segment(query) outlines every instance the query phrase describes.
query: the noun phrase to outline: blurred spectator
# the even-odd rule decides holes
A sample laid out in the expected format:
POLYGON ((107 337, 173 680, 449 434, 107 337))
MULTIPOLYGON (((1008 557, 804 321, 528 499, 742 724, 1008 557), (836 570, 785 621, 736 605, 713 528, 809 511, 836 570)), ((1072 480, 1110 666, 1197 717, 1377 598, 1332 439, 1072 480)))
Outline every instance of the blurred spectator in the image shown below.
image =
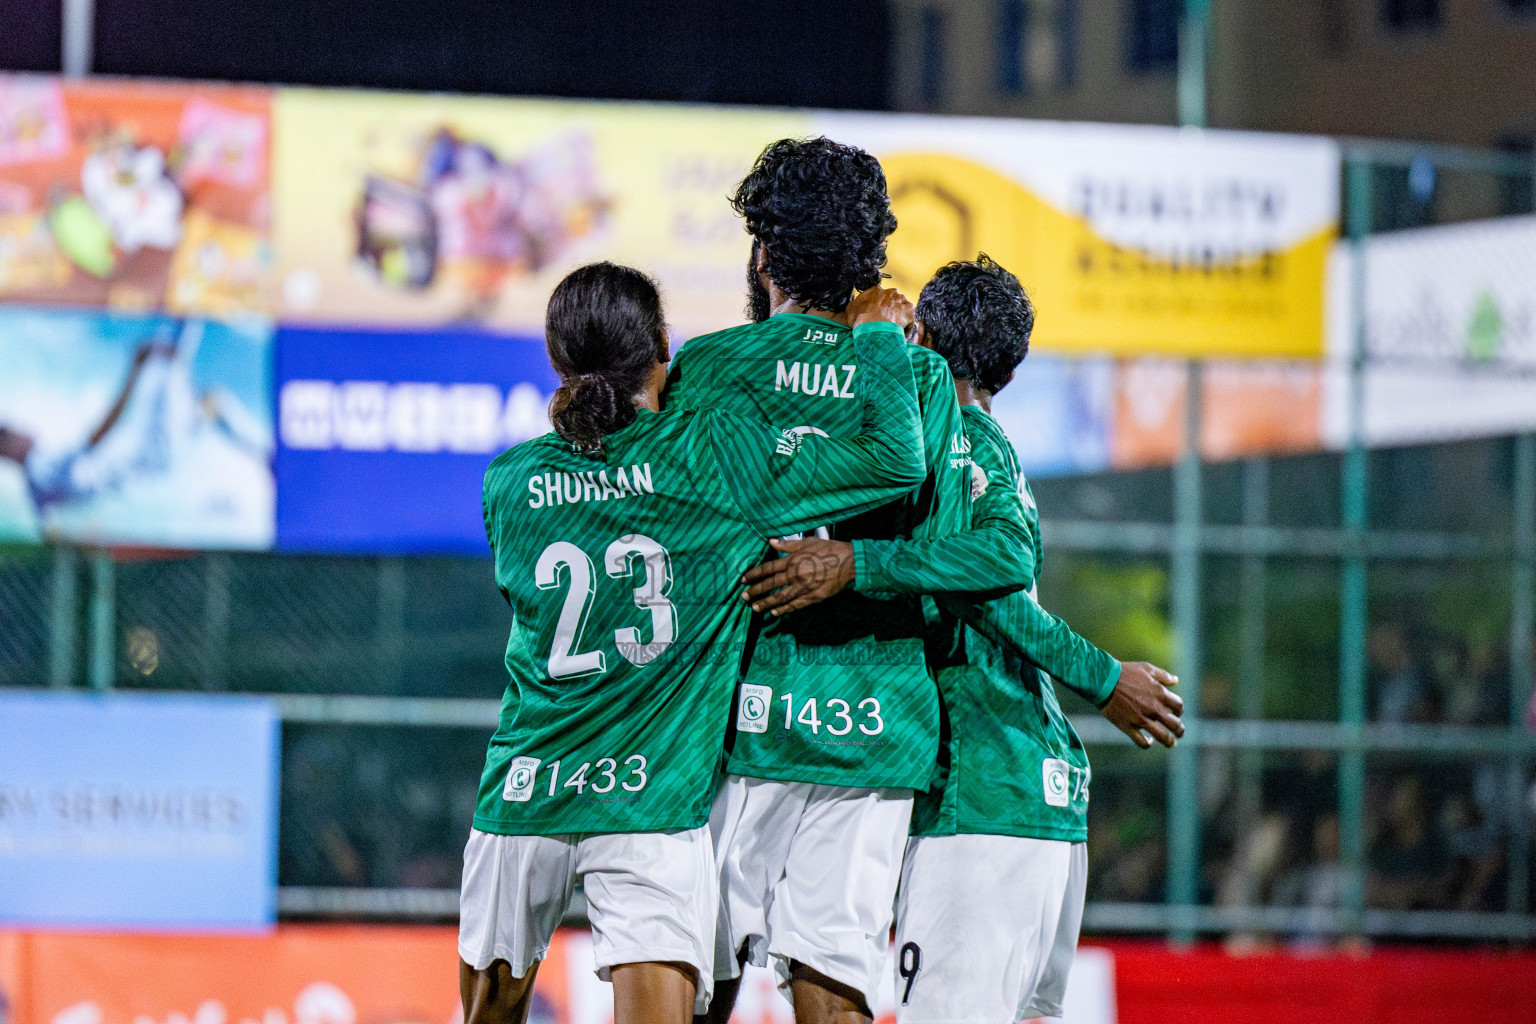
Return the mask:
POLYGON ((1384 624, 1373 629, 1368 639, 1367 650, 1374 683, 1376 721, 1392 723, 1429 720, 1433 717, 1428 693, 1413 662, 1404 628, 1396 624, 1384 624))
POLYGON ((1485 816, 1475 799, 1464 792, 1452 792, 1442 805, 1438 825, 1452 859, 1445 902, 1451 908, 1463 910, 1497 910, 1495 884, 1504 866, 1504 847, 1496 821, 1485 816))
POLYGON ((1338 814, 1327 814, 1319 817, 1311 827, 1309 861, 1294 867, 1275 883, 1272 900, 1276 905, 1299 908, 1306 911, 1293 939, 1304 944, 1315 943, 1330 934, 1328 914, 1342 906, 1344 872, 1341 860, 1341 841, 1338 814))
POLYGON ((1291 823, 1286 814, 1270 810, 1239 842, 1231 862, 1217 886, 1215 904, 1221 907, 1255 906, 1262 903, 1271 884, 1284 865, 1288 851, 1291 823))
POLYGON ((1443 888, 1442 851, 1438 848, 1422 786, 1416 775, 1406 774, 1393 780, 1386 798, 1384 819, 1380 822, 1381 834, 1376 844, 1368 877, 1368 903, 1375 907, 1400 910, 1431 908, 1438 904, 1439 889, 1443 888))

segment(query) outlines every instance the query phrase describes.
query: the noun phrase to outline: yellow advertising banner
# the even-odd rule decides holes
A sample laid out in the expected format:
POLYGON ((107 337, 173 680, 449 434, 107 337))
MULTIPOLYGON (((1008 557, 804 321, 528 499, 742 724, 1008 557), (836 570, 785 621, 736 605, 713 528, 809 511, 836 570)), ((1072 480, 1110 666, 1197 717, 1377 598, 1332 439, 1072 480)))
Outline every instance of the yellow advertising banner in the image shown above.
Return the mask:
POLYGON ((1020 276, 1038 306, 1035 346, 1060 352, 1197 357, 1321 357, 1327 258, 1337 227, 1339 155, 1334 142, 1318 138, 1161 128, 918 116, 821 114, 814 130, 867 149, 883 162, 900 227, 890 240, 890 270, 899 286, 915 292, 941 264, 985 252, 1020 276))
POLYGON ((726 199, 766 143, 810 130, 809 115, 678 106, 525 100, 282 89, 275 105, 275 227, 282 317, 310 322, 411 325, 466 321, 517 333, 541 334, 545 301, 554 284, 575 265, 608 258, 638 266, 661 281, 671 321, 682 337, 742 322, 748 242, 726 199))
POLYGON ((741 322, 747 242, 726 198, 763 146, 780 137, 819 134, 863 146, 883 161, 900 225, 890 241, 890 273, 913 296, 940 264, 986 252, 1021 276, 1039 305, 1036 345, 1064 352, 1178 356, 1317 357, 1322 354, 1325 263, 1338 218, 1338 152, 1326 139, 1176 129, 853 113, 761 111, 719 108, 281 89, 274 104, 274 227, 283 318, 323 323, 431 324, 469 322, 519 333, 539 333, 545 299, 557 279, 577 264, 603 258, 635 264, 661 280, 675 327, 683 337, 741 322))

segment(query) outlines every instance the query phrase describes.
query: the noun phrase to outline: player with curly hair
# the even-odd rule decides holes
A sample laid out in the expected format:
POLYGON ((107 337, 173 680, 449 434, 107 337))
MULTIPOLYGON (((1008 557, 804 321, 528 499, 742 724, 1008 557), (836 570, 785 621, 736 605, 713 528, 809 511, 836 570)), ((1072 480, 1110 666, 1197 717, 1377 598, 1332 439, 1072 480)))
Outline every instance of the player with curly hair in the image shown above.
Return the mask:
MULTIPOLYGON (((720 909, 715 950, 717 993, 709 1018, 724 1023, 730 1015, 743 963, 772 964, 793 999, 798 1024, 867 1021, 884 973, 886 943, 916 791, 933 785, 940 733, 938 693, 925 656, 932 630, 919 596, 848 593, 825 603, 815 616, 757 619, 728 740, 726 775, 711 818, 719 866, 720 909)), ((766 148, 731 200, 754 240, 748 278, 750 324, 694 339, 673 359, 668 406, 765 409, 775 422, 796 423, 801 433, 848 436, 864 381, 840 315, 855 292, 880 282, 887 237, 895 227, 883 170, 864 150, 821 139, 780 141, 766 148)), ((815 532, 839 538, 928 538, 965 532, 970 524, 970 468, 953 380, 941 356, 909 345, 923 429, 926 482, 902 500, 815 532)), ((975 530, 975 573, 1004 592, 1025 586, 1024 536, 990 537, 975 530)))
MULTIPOLYGON (((956 655, 935 666, 950 731, 942 756, 943 784, 918 797, 905 856, 897 909, 899 1024, 1058 1018, 1077 940, 1085 895, 1089 764, 1084 746, 1058 704, 1050 676, 1091 702, 1140 746, 1172 745, 1183 731, 1174 676, 1146 662, 1120 662, 1083 639, 1033 601, 1033 591, 978 602, 969 538, 960 536, 894 541, 809 539, 781 545, 788 557, 763 563, 746 573, 754 608, 782 615, 840 593, 844 589, 929 594, 969 625, 956 655)), ((1009 383, 1028 350, 1035 310, 1017 277, 985 256, 943 266, 923 290, 918 306, 920 343, 944 356, 954 375, 972 457, 973 524, 1006 518, 1023 527, 1033 574, 1042 560, 1037 511, 1014 450, 990 411, 993 395, 1009 383)))

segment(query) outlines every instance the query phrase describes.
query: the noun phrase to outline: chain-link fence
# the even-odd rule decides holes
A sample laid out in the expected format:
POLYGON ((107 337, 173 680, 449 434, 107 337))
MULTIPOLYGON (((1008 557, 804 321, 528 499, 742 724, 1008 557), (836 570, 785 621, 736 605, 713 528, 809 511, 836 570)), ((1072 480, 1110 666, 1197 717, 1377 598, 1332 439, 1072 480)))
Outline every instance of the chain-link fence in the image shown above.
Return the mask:
MULTIPOLYGON (((1036 481, 1047 552, 1041 600, 1114 654, 1171 664, 1182 676, 1191 715, 1188 740, 1174 753, 1136 751, 1087 707, 1063 695, 1093 753, 1091 929, 1129 931, 1219 931, 1317 937, 1343 933, 1531 939, 1536 929, 1530 895, 1533 737, 1521 723, 1530 695, 1536 513, 1536 436, 1378 446, 1368 452, 1358 399, 1374 356, 1353 343, 1327 365, 1347 413, 1334 451, 1210 464, 1190 452, 1178 466, 1036 481)), ((281 907, 289 914, 451 915, 459 852, 505 676, 501 661, 510 621, 484 559, 209 554, 149 556, 31 547, 0 550, 0 686, 273 693, 285 720, 280 858, 281 907)), ((1531 198, 1527 165, 1496 155, 1350 144, 1346 196, 1354 235, 1516 211, 1531 198)), ((1438 360, 1413 370, 1433 380, 1522 371, 1497 361, 1438 360)), ((1200 373, 1192 374, 1188 438, 1199 437, 1200 373)))

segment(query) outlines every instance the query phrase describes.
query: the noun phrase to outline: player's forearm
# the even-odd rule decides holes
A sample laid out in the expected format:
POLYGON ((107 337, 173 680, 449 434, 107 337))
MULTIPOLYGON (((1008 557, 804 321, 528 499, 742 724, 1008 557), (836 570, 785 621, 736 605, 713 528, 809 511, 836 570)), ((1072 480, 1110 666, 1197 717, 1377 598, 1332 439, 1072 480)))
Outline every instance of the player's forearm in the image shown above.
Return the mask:
POLYGON ((852 542, 855 564, 854 589, 867 594, 929 594, 964 593, 971 601, 986 601, 1027 588, 1034 574, 1033 559, 1027 536, 1012 523, 999 522, 948 537, 905 540, 856 539, 852 542))
POLYGON ((1064 621, 1045 610, 1029 594, 1015 593, 1001 599, 982 603, 949 598, 941 599, 945 606, 994 643, 1009 648, 1039 667, 1065 686, 1097 707, 1101 706, 1110 698, 1120 674, 1120 662, 1078 635, 1064 621))

